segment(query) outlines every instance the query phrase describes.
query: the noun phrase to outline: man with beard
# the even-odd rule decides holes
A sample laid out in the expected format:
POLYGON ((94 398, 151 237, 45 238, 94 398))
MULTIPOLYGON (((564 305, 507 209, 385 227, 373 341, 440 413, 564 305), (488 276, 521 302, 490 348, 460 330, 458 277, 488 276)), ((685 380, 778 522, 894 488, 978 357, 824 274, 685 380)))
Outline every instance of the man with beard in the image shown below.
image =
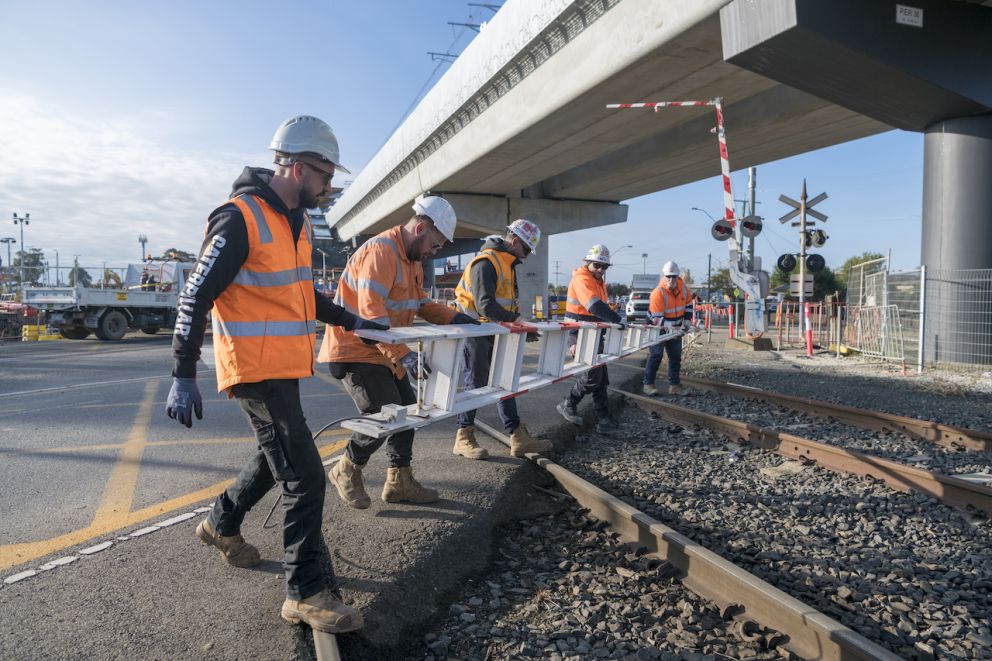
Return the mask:
POLYGON ((261 560, 257 549, 243 540, 239 530, 246 513, 278 482, 282 490, 284 563, 287 594, 281 617, 293 623, 305 622, 315 629, 336 633, 362 628, 361 612, 340 602, 327 587, 320 562, 321 521, 326 487, 321 460, 301 407, 298 379, 313 376, 317 318, 342 330, 384 327, 348 312, 315 291, 311 270, 311 227, 306 213, 329 188, 335 170, 347 171, 340 164, 338 143, 328 124, 313 116, 296 116, 279 126, 269 147, 275 152, 275 170, 247 167, 234 184, 231 199, 211 213, 197 266, 191 273, 180 296, 173 345, 175 359, 174 382, 167 399, 167 414, 190 428, 193 415, 202 420, 202 399, 196 383, 196 368, 208 315, 212 307, 213 341, 218 389, 237 399, 255 431, 259 447, 233 483, 215 502, 212 510, 195 532, 203 543, 217 548, 225 561, 236 567, 252 567, 261 560))
MULTIPOLYGON (((409 220, 369 239, 350 257, 338 284, 334 301, 352 313, 391 327, 411 326, 416 315, 434 324, 479 324, 476 320, 431 300, 423 288, 424 274, 422 260, 433 256, 445 242, 453 240, 456 221, 455 211, 445 199, 435 196, 423 196, 416 199, 412 207, 414 214, 409 220)), ((341 381, 362 414, 378 413, 385 404, 411 405, 418 401, 411 380, 428 378, 429 366, 404 344, 379 344, 371 346, 341 328, 328 326, 317 360, 329 363, 330 374, 341 381)), ((362 471, 372 454, 385 442, 387 446, 387 478, 380 497, 385 502, 431 503, 438 499, 438 491, 423 486, 414 478, 411 467, 414 429, 397 432, 384 440, 357 433, 352 434, 345 453, 327 474, 342 500, 355 509, 367 509, 372 501, 365 490, 362 471)))

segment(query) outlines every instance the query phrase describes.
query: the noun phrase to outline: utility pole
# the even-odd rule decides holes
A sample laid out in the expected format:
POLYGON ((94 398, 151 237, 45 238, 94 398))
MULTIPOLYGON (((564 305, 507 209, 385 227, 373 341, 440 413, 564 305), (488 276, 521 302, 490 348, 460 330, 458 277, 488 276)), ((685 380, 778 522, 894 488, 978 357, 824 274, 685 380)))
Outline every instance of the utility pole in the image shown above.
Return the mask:
POLYGON ((60 286, 59 267, 59 253, 57 249, 54 250, 56 257, 56 287, 60 286))
POLYGON ((560 263, 559 260, 555 260, 555 269, 554 273, 555 277, 555 295, 557 295, 559 283, 559 277, 560 273, 559 266, 560 263))
POLYGON ((16 211, 13 215, 13 222, 15 225, 20 225, 20 281, 21 299, 23 302, 24 282, 24 263, 25 259, 24 248, 24 225, 29 225, 30 213, 26 213, 23 217, 19 217, 16 211))
POLYGON ((706 302, 709 303, 711 295, 711 277, 712 255, 708 253, 707 285, 706 286, 706 302))
MULTIPOLYGON (((752 217, 755 216, 755 203, 756 173, 756 167, 752 166, 748 170, 748 189, 749 211, 748 215, 752 217)), ((748 237, 748 267, 749 271, 755 270, 754 247, 754 237, 748 237)))
POLYGON ((647 253, 642 253, 642 274, 646 274, 646 262, 648 255, 647 253))
POLYGON ((140 261, 144 262, 147 254, 145 246, 148 240, 147 236, 143 234, 139 234, 138 239, 141 246, 141 252, 140 261))
POLYGON ((7 251, 8 255, 7 264, 7 268, 8 272, 12 272, 11 251, 10 244, 16 242, 16 239, 13 237, 5 237, 0 239, 0 243, 3 243, 7 245, 7 251))

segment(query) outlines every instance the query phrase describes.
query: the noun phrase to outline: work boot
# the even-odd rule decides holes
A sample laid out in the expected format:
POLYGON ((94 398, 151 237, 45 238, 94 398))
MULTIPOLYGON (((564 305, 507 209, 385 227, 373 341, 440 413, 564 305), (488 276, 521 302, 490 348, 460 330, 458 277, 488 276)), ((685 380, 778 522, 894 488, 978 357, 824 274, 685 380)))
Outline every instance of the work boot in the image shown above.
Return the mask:
POLYGON ((486 449, 479 446, 475 437, 475 427, 472 426, 457 429, 453 454, 459 455, 470 459, 477 460, 485 459, 490 455, 486 449))
POLYGON ((329 590, 325 590, 302 600, 286 599, 281 610, 282 619, 297 625, 302 621, 307 624, 313 629, 334 634, 349 632, 363 628, 363 618, 359 610, 347 605, 335 598, 329 590))
POLYGON ((579 426, 583 425, 583 418, 577 411, 576 407, 566 398, 557 404, 556 409, 566 421, 579 426))
POLYGON ((247 568, 257 565, 261 560, 260 555, 256 547, 245 542, 241 535, 225 536, 218 534, 210 523, 208 519, 204 519, 196 528, 196 535, 204 544, 216 547, 219 551, 222 558, 229 564, 236 567, 247 568))
POLYGON ((529 432, 525 425, 521 424, 510 434, 510 454, 515 457, 524 457, 528 453, 544 453, 553 450, 553 446, 552 442, 548 440, 535 438, 529 432))
POLYGON ((609 435, 619 430, 619 425, 610 418, 601 418, 597 423, 596 430, 598 434, 609 435))
POLYGON ((653 396, 657 394, 658 390, 653 384, 642 384, 642 393, 649 396, 653 396))
POLYGON ((341 499, 350 506, 357 509, 365 509, 370 506, 371 500, 364 487, 362 472, 363 465, 355 464, 346 455, 342 455, 338 462, 332 466, 328 473, 329 478, 336 488, 341 499))
POLYGON ((387 478, 382 491, 381 497, 383 501, 393 503, 405 501, 415 503, 430 503, 438 500, 438 494, 436 490, 424 487, 414 479, 411 467, 388 467, 387 472, 387 478))
POLYGON ((684 390, 680 384, 674 384, 669 386, 668 390, 668 394, 678 396, 684 394, 684 390))

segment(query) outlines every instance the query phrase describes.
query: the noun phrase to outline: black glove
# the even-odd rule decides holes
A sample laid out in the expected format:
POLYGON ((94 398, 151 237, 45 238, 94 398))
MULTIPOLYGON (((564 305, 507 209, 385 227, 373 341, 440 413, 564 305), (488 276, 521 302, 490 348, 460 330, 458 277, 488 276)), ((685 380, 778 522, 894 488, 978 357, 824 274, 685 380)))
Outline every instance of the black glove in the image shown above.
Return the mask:
MULTIPOLYGON (((353 330, 389 330, 390 327, 370 320, 359 317, 356 317, 356 321, 353 330)), ((362 342, 368 345, 373 345, 377 344, 376 340, 369 339, 360 337, 362 342)))
POLYGON ((626 330, 628 326, 627 322, 623 321, 620 321, 616 323, 618 323, 620 332, 621 331, 625 331, 626 330))
POLYGON ((469 316, 468 314, 460 313, 456 313, 449 323, 452 324, 465 324, 480 325, 480 321, 469 316))
POLYGON ((192 417, 195 411, 196 418, 202 420, 202 399, 195 378, 174 377, 173 384, 168 395, 166 411, 169 417, 177 420, 189 428, 192 424, 192 417))
POLYGON ((539 333, 535 332, 528 332, 526 335, 526 342, 534 342, 539 341, 540 337, 539 333))

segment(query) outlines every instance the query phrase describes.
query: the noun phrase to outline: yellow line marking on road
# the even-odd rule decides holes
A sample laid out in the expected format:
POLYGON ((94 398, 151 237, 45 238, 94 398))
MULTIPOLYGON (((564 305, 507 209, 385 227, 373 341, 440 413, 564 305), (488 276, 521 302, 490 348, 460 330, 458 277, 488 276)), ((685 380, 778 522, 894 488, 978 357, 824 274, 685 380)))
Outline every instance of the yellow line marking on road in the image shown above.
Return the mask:
POLYGON ((151 417, 158 381, 147 382, 144 396, 127 439, 122 448, 117 461, 107 480, 107 484, 96 513, 92 525, 101 526, 105 521, 111 525, 124 525, 131 506, 140 468, 140 462, 147 440, 146 436, 151 417))
MULTIPOLYGON (((0 571, 46 556, 93 539, 203 501, 214 498, 225 490, 234 480, 223 481, 196 491, 127 514, 122 523, 116 523, 108 517, 98 525, 96 520, 87 527, 56 537, 45 540, 0 546, 0 571)), ((343 449, 348 443, 348 439, 342 439, 317 449, 321 457, 326 458, 343 449)), ((348 430, 336 430, 336 433, 346 433, 348 430)))

